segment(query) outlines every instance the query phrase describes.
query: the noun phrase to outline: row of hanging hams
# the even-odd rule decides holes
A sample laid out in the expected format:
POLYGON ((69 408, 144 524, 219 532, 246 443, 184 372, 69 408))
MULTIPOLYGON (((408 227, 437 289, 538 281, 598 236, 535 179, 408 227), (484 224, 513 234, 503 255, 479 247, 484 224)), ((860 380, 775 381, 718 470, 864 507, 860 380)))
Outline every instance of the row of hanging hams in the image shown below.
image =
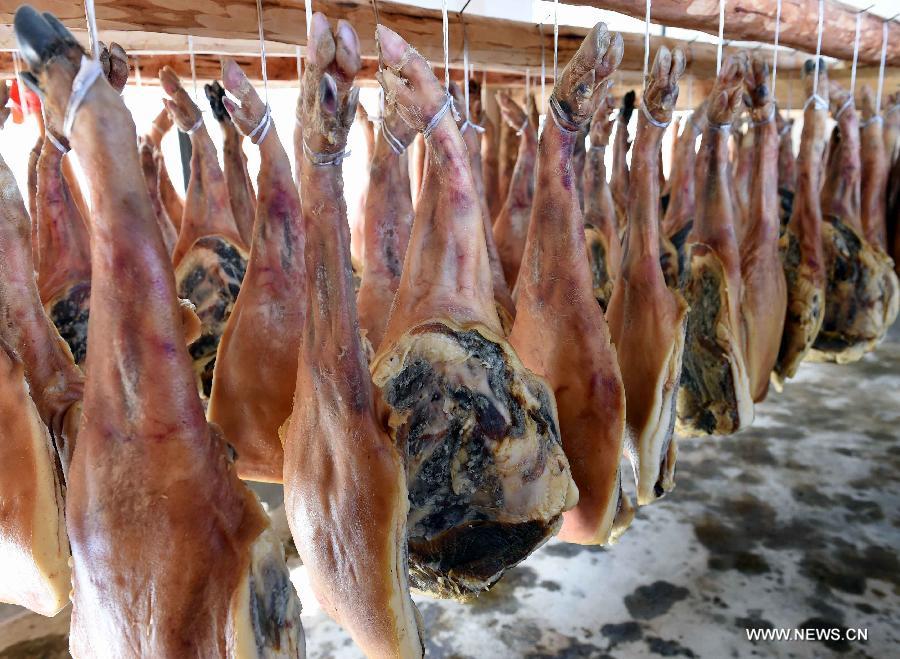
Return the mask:
POLYGON ((294 169, 267 106, 236 63, 228 60, 206 95, 225 138, 223 168, 198 107, 169 68, 159 72, 166 106, 142 138, 119 95, 128 73, 125 55, 114 43, 94 62, 55 18, 25 6, 16 13, 15 30, 29 71, 23 78, 43 98, 44 124, 27 209, 8 167, 0 161, 0 407, 4 412, 0 553, 19 569, 0 578, 0 598, 51 616, 72 599, 72 656, 183 656, 298 657, 306 653, 298 597, 290 581, 281 541, 245 479, 283 483, 288 526, 319 602, 369 656, 422 656, 425 632, 409 590, 465 601, 485 591, 552 536, 579 544, 608 544, 627 529, 636 511, 622 487, 621 457, 631 460, 640 506, 673 489, 677 448, 674 434, 727 434, 748 426, 773 374, 779 383, 807 356, 844 362, 874 348, 896 315, 896 278, 886 252, 889 152, 865 95, 862 132, 851 96, 828 82, 824 65, 806 67, 810 91, 796 171, 762 61, 727 58, 710 95, 682 125, 669 182, 662 176, 661 149, 677 100, 685 54, 660 48, 641 96, 625 94, 618 113, 608 85, 623 56, 623 37, 597 24, 555 83, 542 131, 534 104, 499 98, 506 129, 485 124, 479 95, 444 89, 426 62, 400 35, 381 25, 376 29, 384 103, 369 145, 369 179, 351 231, 341 166, 358 105, 359 40, 350 23, 313 16, 293 138, 294 169), (184 199, 175 191, 160 153, 160 140, 174 124, 191 138, 191 174, 184 199), (511 168, 481 156, 497 135, 516 159, 511 168), (827 98, 839 123, 824 167, 827 98), (259 148, 261 166, 255 189, 248 175, 244 148, 259 148), (746 105, 751 134, 734 150, 735 120, 746 105), (71 146, 85 174, 87 201, 64 153, 71 146), (608 183, 603 155, 616 128, 608 183), (638 128, 630 145, 626 125, 635 114, 638 128))

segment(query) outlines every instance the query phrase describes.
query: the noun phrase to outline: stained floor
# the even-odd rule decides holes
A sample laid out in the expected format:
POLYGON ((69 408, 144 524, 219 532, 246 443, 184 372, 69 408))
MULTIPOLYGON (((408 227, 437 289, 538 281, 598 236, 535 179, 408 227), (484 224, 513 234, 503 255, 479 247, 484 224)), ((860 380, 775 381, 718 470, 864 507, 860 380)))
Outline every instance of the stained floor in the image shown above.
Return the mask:
MULTIPOLYGON (((416 597, 427 628, 428 656, 437 658, 648 657, 890 657, 900 648, 900 402, 900 327, 876 352, 853 366, 807 365, 781 396, 774 393, 757 410, 754 426, 734 437, 684 441, 679 444, 677 487, 666 499, 640 510, 631 529, 610 549, 583 548, 552 541, 504 577, 494 590, 468 605, 416 597), (749 642, 746 628, 865 629, 869 638, 866 642, 828 641, 749 642)), ((0 610, 0 657, 55 657, 65 646, 65 613, 51 622, 7 608, 0 610)), ((301 566, 293 573, 303 601, 309 658, 361 657, 346 635, 317 608, 301 566)))

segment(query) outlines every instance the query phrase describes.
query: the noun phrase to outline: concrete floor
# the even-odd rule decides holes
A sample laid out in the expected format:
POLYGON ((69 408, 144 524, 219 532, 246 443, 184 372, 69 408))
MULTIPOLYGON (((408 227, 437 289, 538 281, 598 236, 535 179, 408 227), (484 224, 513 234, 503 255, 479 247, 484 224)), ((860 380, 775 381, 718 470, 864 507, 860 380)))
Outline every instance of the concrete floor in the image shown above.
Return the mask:
MULTIPOLYGON (((683 441, 679 447, 676 490, 663 500, 639 511, 632 527, 612 549, 590 549, 552 541, 504 577, 495 589, 468 605, 416 597, 427 628, 428 656, 437 658, 574 657, 897 657, 900 646, 900 423, 900 326, 896 328, 877 353, 852 366, 806 365, 782 396, 775 393, 757 409, 754 427, 734 437, 683 441), (747 628, 859 628, 868 630, 868 642, 749 642, 747 628)), ((0 609, 0 657, 64 657, 66 612, 51 621, 7 607, 0 609)), ((318 609, 301 566, 293 572, 303 603, 309 658, 361 657, 348 637, 318 609)))

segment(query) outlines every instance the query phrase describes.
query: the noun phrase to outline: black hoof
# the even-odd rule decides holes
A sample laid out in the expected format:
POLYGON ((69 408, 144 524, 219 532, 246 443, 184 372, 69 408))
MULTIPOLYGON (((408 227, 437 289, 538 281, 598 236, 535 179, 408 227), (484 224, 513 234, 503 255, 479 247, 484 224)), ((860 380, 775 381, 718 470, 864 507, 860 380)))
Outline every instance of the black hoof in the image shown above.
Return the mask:
POLYGON ((223 103, 223 99, 225 95, 225 91, 218 81, 213 81, 213 83, 204 85, 206 96, 209 102, 214 116, 217 121, 222 122, 230 117, 223 103))
POLYGON ((14 29, 21 54, 33 72, 38 71, 48 60, 57 55, 64 53, 69 47, 78 47, 77 43, 69 31, 54 17, 49 12, 42 15, 29 5, 22 5, 16 12, 14 20, 14 29))

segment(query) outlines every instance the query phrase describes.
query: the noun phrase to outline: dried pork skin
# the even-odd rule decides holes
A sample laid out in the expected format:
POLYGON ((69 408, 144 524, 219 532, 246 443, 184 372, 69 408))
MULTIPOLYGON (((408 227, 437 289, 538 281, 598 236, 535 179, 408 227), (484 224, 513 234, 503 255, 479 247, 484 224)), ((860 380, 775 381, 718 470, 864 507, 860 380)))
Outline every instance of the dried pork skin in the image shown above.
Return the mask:
MULTIPOLYGON (((780 392, 785 379, 793 377, 820 330, 824 318, 826 278, 822 236, 822 211, 819 195, 823 178, 822 167, 827 141, 825 133, 826 108, 819 108, 815 102, 809 102, 805 109, 800 149, 796 163, 796 189, 791 217, 780 238, 779 249, 784 267, 787 286, 787 312, 778 359, 772 374, 772 385, 780 392)), ((804 64, 805 84, 808 95, 812 95, 816 67, 814 61, 809 60, 804 64)), ((818 95, 827 95, 828 85, 827 72, 823 62, 819 68, 818 95)))
POLYGON ((238 297, 247 266, 247 260, 238 248, 222 236, 208 236, 197 240, 181 261, 175 271, 177 296, 188 300, 195 305, 197 314, 202 324, 201 337, 189 347, 199 391, 206 397, 211 394, 216 355, 221 338, 238 297))
POLYGON ((733 195, 727 145, 728 131, 719 127, 731 123, 740 102, 746 61, 733 57, 725 63, 712 91, 707 109, 709 123, 704 130, 696 163, 697 181, 697 212, 692 232, 688 239, 688 261, 683 278, 683 292, 690 309, 687 321, 681 385, 678 392, 676 432, 685 435, 732 434, 753 421, 753 405, 745 359, 740 310, 743 294, 740 258, 735 225, 741 213, 733 195))
MULTIPOLYGON (((631 463, 636 483, 638 505, 647 505, 674 489, 674 473, 677 448, 673 435, 676 400, 685 341, 685 325, 688 308, 681 292, 667 287, 660 264, 659 215, 659 155, 664 129, 649 123, 642 111, 639 116, 633 155, 622 264, 606 314, 626 394, 626 432, 623 451, 631 463)), ((664 121, 671 116, 677 97, 677 82, 684 70, 684 54, 661 48, 657 53, 644 98, 652 115, 664 121)))
MULTIPOLYGON (((291 412, 296 381, 297 354, 301 342, 307 302, 303 231, 299 196, 291 174, 290 162, 275 126, 271 126, 259 145, 260 163, 255 221, 250 224, 252 247, 245 272, 241 278, 241 258, 231 249, 218 272, 224 275, 217 290, 203 290, 209 283, 210 268, 196 268, 202 282, 193 292, 202 299, 205 292, 210 295, 198 308, 204 324, 203 346, 191 349, 195 362, 209 357, 215 349, 215 370, 206 418, 220 426, 237 453, 236 467, 240 478, 281 483, 283 476, 283 453, 278 431, 291 412), (222 331, 217 350, 210 330, 222 331), (234 287, 240 287, 236 300, 230 299, 234 287), (217 317, 224 312, 224 329, 217 317), (264 373, 260 368, 260 359, 265 356, 264 373)), ((242 104, 230 115, 234 131, 248 134, 265 118, 266 106, 235 63, 228 59, 223 66, 223 84, 242 104)))
POLYGON ((53 616, 67 604, 70 585, 69 548, 65 527, 62 476, 53 442, 30 396, 23 365, 8 346, 0 340, 0 493, 0 590, 0 602, 19 605, 45 616, 53 616))
MULTIPOLYGON (((514 290, 530 221, 534 190, 534 171, 537 148, 537 129, 528 121, 523 128, 517 157, 511 177, 505 202, 493 224, 493 236, 497 251, 507 283, 514 290)), ((527 116, 520 107, 505 96, 503 102, 511 106, 515 119, 506 119, 505 124, 515 121, 525 122, 527 116)))
POLYGON ((43 146, 37 166, 38 195, 37 200, 38 249, 40 266, 37 271, 37 284, 46 311, 69 346, 77 364, 83 364, 86 353, 86 338, 90 301, 90 236, 63 175, 62 164, 63 154, 47 140, 43 146))
POLYGON ((466 599, 490 588, 506 570, 520 562, 559 530, 562 511, 571 506, 575 486, 570 486, 569 466, 561 445, 554 397, 544 381, 527 371, 502 339, 481 326, 463 327, 443 319, 413 327, 386 353, 380 354, 372 367, 373 380, 390 409, 389 426, 398 446, 405 447, 410 506, 408 523, 410 574, 413 587, 438 597, 466 599))
MULTIPOLYGON (((299 109, 302 119, 301 147, 306 146, 300 163, 301 203, 305 237, 305 270, 308 283, 308 305, 297 364, 295 402, 284 433, 285 507, 289 525, 315 595, 324 612, 345 628, 366 657, 420 659, 425 651, 421 621, 409 593, 406 541, 408 502, 403 458, 380 420, 358 320, 351 276, 351 235, 343 191, 343 176, 341 166, 315 166, 308 153, 339 154, 344 150, 358 97, 352 82, 361 65, 358 37, 350 24, 340 19, 333 30, 324 14, 313 14, 299 109)), ((383 44, 385 28, 377 27, 378 38, 383 44)), ((364 258, 373 257, 366 248, 364 258)))
MULTIPOLYGON (((593 280, 585 254, 584 223, 576 190, 579 179, 574 157, 580 133, 562 129, 556 124, 585 125, 607 89, 606 81, 619 66, 624 48, 621 35, 609 32, 602 22, 591 30, 555 85, 553 95, 562 111, 545 126, 540 140, 534 206, 518 282, 517 316, 509 341, 528 370, 548 380, 556 401, 561 441, 580 497, 575 507, 564 512, 559 538, 567 542, 592 545, 608 544, 626 530, 633 517, 633 508, 621 488, 621 460, 625 426, 625 393, 616 353, 602 309, 594 303, 593 280)), ((613 214, 610 203, 610 229, 613 214)))
POLYGON ((744 79, 751 103, 750 112, 753 136, 753 149, 745 233, 740 250, 741 273, 743 288, 740 304, 744 355, 753 402, 759 402, 767 396, 771 372, 776 362, 783 332, 787 303, 786 281, 778 250, 780 223, 778 212, 778 140, 775 102, 770 95, 770 86, 767 62, 755 57, 744 79))
MULTIPOLYGON (((171 268, 142 177, 133 122, 118 93, 101 76, 89 86, 73 122, 72 145, 85 169, 92 199, 92 313, 88 339, 92 377, 86 380, 82 422, 67 479, 66 522, 72 553, 72 611, 70 650, 74 658, 299 656, 304 650, 296 641, 300 627, 296 595, 289 596, 294 612, 249 604, 243 587, 251 576, 267 590, 263 602, 279 602, 269 585, 282 592, 291 585, 280 554, 254 572, 253 550, 265 552, 267 517, 255 496, 236 476, 223 437, 205 419, 184 344, 184 323, 171 268), (288 635, 257 635, 251 619, 262 614, 280 616, 288 635)), ((33 77, 45 92, 48 122, 61 123, 79 65, 91 62, 72 36, 53 16, 22 6, 16 11, 15 30, 33 77)))
POLYGON ((31 237, 31 224, 17 184, 5 162, 0 158, 0 271, 0 335, 22 361, 31 397, 54 442, 64 474, 68 469, 79 426, 84 383, 84 374, 74 361, 68 345, 60 336, 41 303, 33 263, 33 245, 31 237))
MULTIPOLYGON (((407 477, 411 503, 409 538, 422 537, 416 526, 426 520, 435 527, 422 556, 411 541, 410 561, 419 586, 439 595, 465 597, 490 587, 508 565, 514 564, 556 530, 560 513, 575 504, 576 490, 561 446, 549 387, 525 368, 505 339, 497 312, 478 189, 473 178, 467 146, 451 113, 444 113, 430 134, 423 180, 401 278, 383 342, 371 365, 372 377, 386 408, 391 436, 407 457, 407 477), (474 458, 488 459, 487 470, 459 473, 464 463, 446 465, 446 458, 430 465, 444 476, 435 480, 433 500, 452 495, 447 510, 417 507, 417 492, 429 498, 428 481, 423 481, 422 461, 430 456, 458 456, 463 438, 482 452, 474 458), (398 378, 413 378, 415 366, 430 383, 429 390, 411 391, 398 378), (493 515, 474 528, 469 522, 453 527, 453 521, 470 515, 483 516, 487 510, 493 515), (484 537, 488 531, 494 538, 490 544, 469 544, 467 554, 459 556, 465 538, 484 537), (497 483, 498 475, 509 475, 499 502, 494 503, 491 479, 497 483), (471 512, 462 503, 476 495, 483 495, 471 512), (516 536, 518 525, 529 523, 526 541, 516 536), (449 424, 453 421, 468 423, 461 434, 449 424), (439 563, 442 546, 451 565, 439 563), (508 436, 513 427, 519 429, 519 436, 508 436), (456 471, 456 482, 446 480, 456 471), (518 420, 509 414, 519 409, 518 420)), ((446 93, 423 58, 391 30, 378 27, 383 60, 380 80, 406 123, 421 133, 448 101, 446 93)))

